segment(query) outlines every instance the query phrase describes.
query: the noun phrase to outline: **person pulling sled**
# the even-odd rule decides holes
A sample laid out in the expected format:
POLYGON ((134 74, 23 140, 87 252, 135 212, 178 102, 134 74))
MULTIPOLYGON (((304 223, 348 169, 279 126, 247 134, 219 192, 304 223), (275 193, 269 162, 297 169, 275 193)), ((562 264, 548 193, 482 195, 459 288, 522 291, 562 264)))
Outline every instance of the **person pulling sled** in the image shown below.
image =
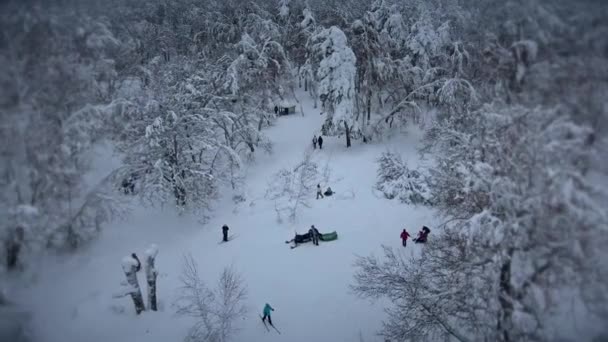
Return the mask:
POLYGON ((317 187, 317 194, 316 199, 323 198, 324 198, 324 196, 322 192, 322 190, 320 186, 320 184, 318 184, 317 187))
POLYGON ((314 225, 311 225, 311 229, 310 227, 308 234, 309 233, 312 239, 313 244, 317 246, 319 245, 319 238, 320 234, 319 232, 314 225))
POLYGON ((407 229, 403 229, 403 230, 400 236, 402 240, 402 246, 405 247, 406 247, 406 244, 407 240, 410 236, 410 234, 405 230, 407 229))

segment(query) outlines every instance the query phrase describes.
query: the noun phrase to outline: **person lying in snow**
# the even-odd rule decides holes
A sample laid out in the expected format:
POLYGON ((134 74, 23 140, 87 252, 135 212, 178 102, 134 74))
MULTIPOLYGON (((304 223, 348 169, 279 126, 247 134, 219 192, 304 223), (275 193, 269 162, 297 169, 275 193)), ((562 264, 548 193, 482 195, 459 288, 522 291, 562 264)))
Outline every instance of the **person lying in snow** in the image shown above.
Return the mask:
POLYGON ((334 193, 330 187, 328 187, 326 191, 324 193, 325 196, 330 196, 334 194, 334 193))
POLYGON ((294 244, 295 245, 290 248, 296 248, 298 245, 299 244, 307 242, 310 242, 312 239, 312 235, 310 231, 308 233, 300 235, 296 233, 294 239, 285 242, 287 243, 291 243, 293 242, 294 244))

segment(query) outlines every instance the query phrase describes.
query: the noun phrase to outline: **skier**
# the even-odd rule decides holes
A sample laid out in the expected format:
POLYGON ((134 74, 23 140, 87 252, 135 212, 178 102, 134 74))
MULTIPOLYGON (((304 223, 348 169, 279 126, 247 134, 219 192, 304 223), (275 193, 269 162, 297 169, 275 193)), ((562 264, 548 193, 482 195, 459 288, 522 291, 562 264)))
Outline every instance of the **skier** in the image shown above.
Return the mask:
POLYGON ((402 243, 403 247, 406 247, 406 242, 409 236, 411 235, 405 230, 407 229, 403 229, 403 230, 400 236, 402 240, 402 243))
POLYGON ((262 319, 264 323, 267 317, 268 319, 268 321, 271 326, 273 326, 273 324, 271 318, 271 311, 274 311, 274 307, 273 309, 268 303, 266 303, 263 310, 263 315, 262 319))
POLYGON ((137 264, 136 268, 136 272, 139 272, 141 269, 141 263, 139 259, 135 253, 132 253, 131 256, 136 260, 137 264))
POLYGON ((318 139, 319 149, 322 149, 323 140, 322 136, 319 136, 318 139))
POLYGON ((324 198, 320 185, 319 183, 317 186, 317 195, 316 199, 319 199, 319 197, 324 198))
POLYGON ((319 232, 315 227, 314 225, 311 225, 311 227, 309 230, 309 234, 311 235, 313 244, 317 246, 319 245, 319 237, 320 233, 319 232))
POLYGON ((226 242, 228 241, 228 232, 229 228, 225 223, 222 228, 223 236, 223 241, 226 242))
POLYGON ((313 144, 313 148, 316 149, 317 145, 317 140, 318 142, 316 135, 314 135, 312 140, 313 144))

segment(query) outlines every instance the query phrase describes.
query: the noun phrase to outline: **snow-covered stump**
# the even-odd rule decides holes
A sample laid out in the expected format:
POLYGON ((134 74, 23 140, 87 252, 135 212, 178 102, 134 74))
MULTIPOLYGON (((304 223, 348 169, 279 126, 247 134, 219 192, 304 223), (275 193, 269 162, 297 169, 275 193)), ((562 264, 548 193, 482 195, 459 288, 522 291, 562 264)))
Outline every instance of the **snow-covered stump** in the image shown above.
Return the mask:
POLYGON ((127 256, 123 258, 122 263, 123 270, 125 273, 129 288, 127 292, 130 294, 135 306, 136 313, 139 314, 146 309, 145 307, 142 294, 138 283, 137 274, 136 276, 138 262, 131 256, 127 256))
POLYGON ((148 307, 153 311, 157 311, 156 283, 156 279, 158 273, 155 267, 155 259, 158 253, 158 247, 153 243, 145 252, 146 260, 145 269, 148 288, 148 307))

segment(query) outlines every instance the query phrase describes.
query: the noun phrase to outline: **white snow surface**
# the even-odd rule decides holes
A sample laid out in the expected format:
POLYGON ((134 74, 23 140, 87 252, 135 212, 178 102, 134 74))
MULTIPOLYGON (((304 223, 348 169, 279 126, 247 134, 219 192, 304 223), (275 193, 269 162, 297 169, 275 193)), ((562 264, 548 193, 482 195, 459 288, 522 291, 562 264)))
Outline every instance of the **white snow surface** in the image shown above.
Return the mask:
MULTIPOLYGON (((13 298, 33 313, 32 325, 34 341, 57 342, 124 342, 142 341, 153 342, 182 341, 195 320, 177 315, 172 304, 178 293, 184 255, 191 254, 198 264, 202 278, 210 286, 214 286, 224 266, 233 266, 247 281, 249 312, 233 342, 270 341, 306 342, 311 341, 359 341, 361 335, 365 341, 382 341, 376 334, 380 330, 386 302, 372 302, 358 298, 348 289, 353 280, 355 255, 381 254, 381 244, 398 248, 408 255, 419 251, 420 246, 410 244, 404 250, 398 237, 403 227, 415 232, 423 225, 434 226, 433 212, 421 207, 407 206, 374 193, 377 165, 374 160, 386 149, 399 151, 408 165, 415 168, 419 164, 416 149, 421 133, 413 127, 403 139, 365 145, 358 141, 348 150, 342 138, 325 137, 324 150, 313 150, 314 159, 322 168, 328 165, 331 169, 330 182, 321 186, 330 186, 338 195, 312 201, 312 206, 301 211, 295 224, 277 222, 274 203, 263 198, 271 176, 282 168, 291 166, 302 159, 305 150, 312 149, 311 138, 319 129, 325 117, 314 110, 308 96, 300 94, 305 115, 282 117, 267 133, 275 144, 273 155, 258 155, 256 161, 246 166, 245 201, 235 205, 228 189, 205 225, 196 216, 181 216, 167 208, 148 209, 137 206, 129 219, 109 225, 96 242, 75 255, 47 258, 34 279, 27 279, 13 298), (121 269, 122 256, 144 252, 154 241, 164 250, 155 262, 160 272, 157 281, 159 312, 148 311, 136 316, 130 297, 112 298, 125 276, 121 269), (312 223, 322 232, 338 231, 337 241, 304 244, 293 250, 284 242, 293 238, 294 232, 305 233, 312 223), (267 332, 259 318, 264 302, 274 306, 273 321, 282 334, 267 332), (223 223, 228 223, 233 240, 219 245, 223 223)), ((140 286, 145 285, 145 274, 138 272, 140 286)))
POLYGON ((125 256, 124 258, 123 256, 122 262, 121 262, 123 270, 126 272, 130 271, 132 267, 137 267, 138 263, 137 262, 133 257, 129 256, 125 256))

